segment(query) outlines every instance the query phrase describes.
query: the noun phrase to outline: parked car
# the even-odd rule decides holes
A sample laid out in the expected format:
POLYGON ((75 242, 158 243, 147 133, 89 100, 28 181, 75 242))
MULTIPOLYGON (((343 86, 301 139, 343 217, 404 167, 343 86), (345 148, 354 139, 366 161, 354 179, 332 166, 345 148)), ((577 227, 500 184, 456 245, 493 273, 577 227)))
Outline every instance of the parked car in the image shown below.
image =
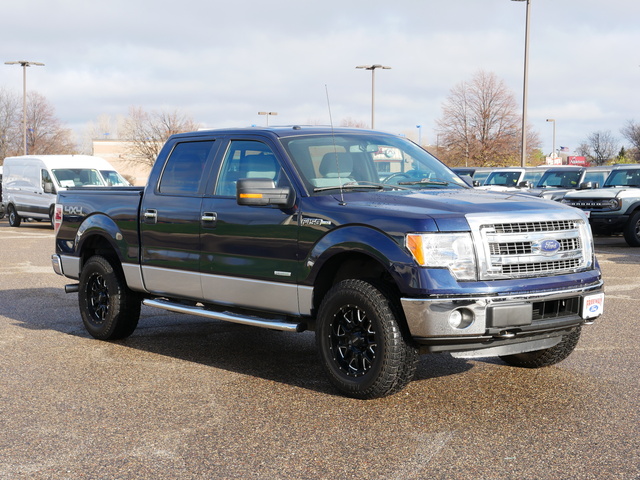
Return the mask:
POLYGON ((570 166, 555 166, 547 169, 534 187, 527 192, 546 199, 557 201, 561 201, 567 192, 575 190, 598 188, 604 184, 604 182, 611 170, 611 167, 592 167, 570 166))
POLYGON ((483 184, 479 188, 484 190, 503 191, 517 190, 530 188, 537 183, 547 167, 509 167, 494 169, 488 176, 483 184))
POLYGON ((600 189, 569 191, 561 202, 583 210, 589 219, 591 227, 594 233, 609 235, 622 233, 628 245, 632 247, 640 247, 640 164, 628 164, 613 166, 611 172, 600 189))
POLYGON ((591 232, 583 212, 539 198, 474 190, 431 155, 403 137, 360 129, 293 126, 289 127, 211 130, 172 135, 161 150, 145 187, 75 188, 59 193, 56 208, 56 238, 52 260, 54 271, 77 282, 65 286, 65 292, 77 292, 80 315, 88 332, 97 339, 111 340, 131 335, 137 327, 142 305, 287 332, 314 331, 322 364, 332 384, 343 394, 359 398, 376 398, 398 392, 413 379, 420 353, 448 352, 459 357, 498 356, 513 366, 536 368, 555 364, 568 356, 578 343, 582 325, 593 323, 602 312, 604 298, 602 276, 594 256, 591 232), (395 170, 380 184, 379 169, 395 170), (378 152, 389 152, 387 165, 378 152))
POLYGON ((487 177, 496 167, 455 167, 451 169, 457 174, 462 177, 466 176, 471 177, 473 186, 479 186, 483 184, 487 177))
MULTIPOLYGON (((119 176, 111 164, 99 157, 84 155, 26 155, 5 158, 2 196, 11 227, 19 227, 23 218, 31 218, 39 221, 48 220, 53 224, 53 215, 57 194, 69 188, 78 187, 118 185, 105 180, 102 172, 110 172, 105 175, 115 179, 119 176)), ((116 182, 127 182, 123 179, 116 182)))

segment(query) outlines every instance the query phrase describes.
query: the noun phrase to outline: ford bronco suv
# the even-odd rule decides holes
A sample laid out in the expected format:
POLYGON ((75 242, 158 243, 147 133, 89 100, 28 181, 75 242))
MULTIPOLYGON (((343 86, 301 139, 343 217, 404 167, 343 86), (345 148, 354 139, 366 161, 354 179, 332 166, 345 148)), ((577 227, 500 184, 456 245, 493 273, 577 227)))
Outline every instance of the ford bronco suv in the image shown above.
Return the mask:
POLYGON ((575 191, 567 193, 562 200, 563 203, 583 210, 589 219, 593 232, 597 234, 610 235, 622 233, 628 245, 634 247, 640 247, 640 165, 634 164, 614 166, 601 189, 575 191))

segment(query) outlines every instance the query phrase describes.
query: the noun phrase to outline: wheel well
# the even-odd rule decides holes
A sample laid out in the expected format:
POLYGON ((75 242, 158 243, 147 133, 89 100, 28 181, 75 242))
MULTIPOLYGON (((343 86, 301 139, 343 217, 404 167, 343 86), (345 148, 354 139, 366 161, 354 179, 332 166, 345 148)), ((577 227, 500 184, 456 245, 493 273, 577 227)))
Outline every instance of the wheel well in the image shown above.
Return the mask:
POLYGON ((353 253, 345 253, 336 255, 326 262, 321 271, 318 275, 314 287, 314 294, 313 307, 316 312, 319 308, 320 304, 325 295, 334 284, 346 279, 353 279, 368 280, 375 284, 383 286, 398 299, 399 297, 399 291, 394 281, 382 264, 375 259, 365 254, 353 253))
POLYGON ((82 247, 81 262, 83 266, 88 260, 88 259, 95 255, 100 255, 107 259, 113 267, 121 269, 120 260, 115 250, 106 238, 99 235, 94 235, 85 241, 82 247))

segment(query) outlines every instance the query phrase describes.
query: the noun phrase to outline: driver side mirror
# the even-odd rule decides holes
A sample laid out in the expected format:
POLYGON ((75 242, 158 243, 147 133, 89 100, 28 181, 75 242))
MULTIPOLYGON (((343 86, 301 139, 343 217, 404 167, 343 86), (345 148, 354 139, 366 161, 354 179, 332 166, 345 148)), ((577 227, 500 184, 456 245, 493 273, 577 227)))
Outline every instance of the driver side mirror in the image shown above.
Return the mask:
POLYGON ((236 198, 238 205, 257 206, 271 206, 281 208, 292 208, 295 202, 295 193, 291 187, 277 187, 272 179, 265 178, 246 178, 237 180, 236 193, 236 198))

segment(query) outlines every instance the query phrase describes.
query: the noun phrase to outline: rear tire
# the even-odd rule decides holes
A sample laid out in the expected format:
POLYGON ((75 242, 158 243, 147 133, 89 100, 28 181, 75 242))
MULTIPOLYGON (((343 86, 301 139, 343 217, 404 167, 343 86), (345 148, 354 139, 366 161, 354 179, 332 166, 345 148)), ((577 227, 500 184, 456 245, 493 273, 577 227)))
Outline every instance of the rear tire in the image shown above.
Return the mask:
POLYGON ((562 340, 556 345, 547 349, 511 355, 502 356, 500 357, 503 361, 512 366, 526 368, 539 368, 553 365, 567 358, 572 353, 576 346, 580 337, 581 331, 581 327, 577 327, 574 331, 563 336, 562 340))
POLYGON ((11 227, 19 227, 21 223, 21 218, 17 213, 14 206, 9 204, 8 209, 8 217, 9 223, 11 227))
POLYGON ((137 326, 141 309, 141 299, 139 295, 128 288, 123 275, 118 268, 114 268, 108 260, 101 256, 93 256, 85 264, 80 275, 78 299, 80 311, 85 327, 91 336, 97 339, 106 340, 112 340, 125 338, 132 334, 137 326))
POLYGON ((360 280, 345 280, 333 286, 322 301, 317 318, 316 341, 322 364, 332 384, 343 394, 350 397, 362 399, 380 398, 395 393, 403 388, 412 380, 417 366, 418 350, 405 340, 399 321, 400 315, 390 295, 386 295, 380 290, 368 282, 360 280))

